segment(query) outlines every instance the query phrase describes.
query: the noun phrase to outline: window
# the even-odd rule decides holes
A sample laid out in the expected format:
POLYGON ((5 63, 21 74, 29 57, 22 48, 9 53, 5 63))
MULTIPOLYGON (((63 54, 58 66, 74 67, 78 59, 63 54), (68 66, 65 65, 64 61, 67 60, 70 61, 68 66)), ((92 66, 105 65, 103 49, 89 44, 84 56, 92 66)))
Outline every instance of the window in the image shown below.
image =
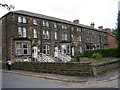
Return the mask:
POLYGON ((48 29, 47 31, 43 30, 43 39, 50 39, 49 33, 48 29))
POLYGON ((43 32, 43 39, 46 39, 46 34, 44 29, 43 32))
POLYGON ((81 41, 81 36, 79 34, 78 39, 78 41, 81 41))
POLYGON ((74 41, 74 35, 72 33, 71 36, 72 41, 74 41))
POLYGON ((22 17, 18 16, 18 22, 22 22, 22 17))
POLYGON ((31 53, 31 44, 27 42, 16 42, 15 46, 16 44, 15 48, 16 46, 16 55, 30 55, 31 53))
POLYGON ((17 42, 16 45, 16 55, 22 55, 22 43, 21 42, 17 42))
POLYGON ((47 54, 50 55, 50 48, 48 44, 47 47, 47 54))
POLYGON ((57 24, 55 22, 54 24, 54 28, 57 28, 57 24))
POLYGON ((49 27, 49 22, 47 21, 43 21, 43 26, 49 27))
POLYGON ((23 17, 23 23, 26 23, 26 17, 23 17))
POLYGON ((28 55, 28 44, 27 43, 23 43, 23 55, 28 55))
POLYGON ((37 38, 37 32, 35 28, 33 31, 33 37, 36 38, 37 38))
POLYGON ((71 27, 71 31, 75 30, 73 29, 75 28, 71 27))
POLYGON ((70 54, 70 45, 67 45, 67 53, 70 54))
POLYGON ((50 22, 46 21, 46 27, 49 27, 49 23, 50 22))
POLYGON ((25 27, 18 27, 18 37, 24 37, 25 38, 26 37, 26 33, 27 31, 25 27))
POLYGON ((77 28, 77 31, 80 32, 81 32, 81 28, 77 28))
POLYGON ((18 22, 20 23, 23 22, 21 23, 26 23, 26 17, 22 16, 18 16, 18 22))
POLYGON ((46 54, 46 45, 44 45, 43 48, 43 53, 46 54))
POLYGON ((65 39, 67 42, 67 34, 65 34, 65 39))
POLYGON ((67 34, 65 33, 63 34, 62 35, 62 40, 66 40, 67 42, 67 34))
POLYGON ((43 26, 46 26, 45 21, 43 21, 43 26))
POLYGON ((20 27, 18 27, 18 37, 22 37, 22 28, 20 27))
POLYGON ((80 53, 82 53, 82 47, 81 46, 79 47, 80 53))
POLYGON ((46 31, 46 38, 49 39, 49 31, 46 31))
POLYGON ((57 37, 57 32, 55 32, 55 40, 59 39, 57 37))
POLYGON ((43 53, 46 54, 50 55, 50 46, 47 44, 43 46, 43 53))
POLYGON ((26 37, 26 28, 23 28, 23 37, 26 37))
POLYGON ((36 25, 37 25, 37 19, 33 19, 33 24, 36 25))

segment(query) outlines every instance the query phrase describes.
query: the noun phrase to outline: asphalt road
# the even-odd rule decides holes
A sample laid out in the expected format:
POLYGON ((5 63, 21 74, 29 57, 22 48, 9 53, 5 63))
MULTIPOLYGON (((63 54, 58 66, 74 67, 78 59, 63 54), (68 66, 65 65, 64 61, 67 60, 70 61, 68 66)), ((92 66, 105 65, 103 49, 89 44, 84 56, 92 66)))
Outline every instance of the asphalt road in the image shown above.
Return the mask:
POLYGON ((6 72, 2 73, 2 79, 1 78, 0 81, 2 80, 2 84, 2 88, 97 88, 95 87, 100 88, 118 88, 118 78, 112 80, 106 81, 108 80, 100 81, 93 81, 81 83, 70 83, 64 82, 53 80, 45 79, 34 77, 22 75, 20 75, 12 73, 4 73, 6 72))

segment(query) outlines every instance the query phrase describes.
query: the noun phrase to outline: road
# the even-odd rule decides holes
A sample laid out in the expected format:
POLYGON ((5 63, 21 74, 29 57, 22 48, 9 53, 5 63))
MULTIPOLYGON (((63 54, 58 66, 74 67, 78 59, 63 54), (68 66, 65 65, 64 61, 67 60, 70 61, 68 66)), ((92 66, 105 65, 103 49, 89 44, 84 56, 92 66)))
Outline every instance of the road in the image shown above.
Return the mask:
POLYGON ((13 73, 4 73, 6 72, 2 73, 2 79, 1 78, 0 80, 2 80, 2 84, 2 88, 97 88, 95 87, 100 88, 104 87, 103 88, 107 87, 112 88, 117 88, 118 86, 118 78, 112 80, 106 81, 108 80, 104 81, 106 80, 100 81, 93 81, 81 83, 70 83, 64 82, 53 80, 45 79, 34 77, 22 75, 20 75, 13 73))

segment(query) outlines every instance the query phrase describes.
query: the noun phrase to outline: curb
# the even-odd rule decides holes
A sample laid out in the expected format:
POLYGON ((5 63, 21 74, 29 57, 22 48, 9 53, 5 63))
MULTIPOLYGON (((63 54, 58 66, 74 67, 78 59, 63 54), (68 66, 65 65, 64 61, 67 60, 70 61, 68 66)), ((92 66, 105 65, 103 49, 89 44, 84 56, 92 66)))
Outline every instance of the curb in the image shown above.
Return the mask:
POLYGON ((105 82, 109 82, 110 81, 115 80, 115 79, 120 77, 120 75, 117 75, 113 77, 108 78, 110 79, 97 80, 96 80, 92 82, 90 80, 90 82, 86 80, 73 80, 63 79, 52 77, 43 76, 37 75, 32 75, 27 73, 23 73, 14 71, 0 70, 3 72, 8 73, 12 73, 22 75, 34 77, 45 79, 54 80, 63 82, 74 83, 84 83, 88 84, 93 83, 105 82))
POLYGON ((13 71, 9 71, 3 70, 1 71, 7 73, 12 73, 22 75, 34 77, 46 79, 53 80, 61 81, 62 82, 75 83, 83 83, 88 81, 85 80, 75 80, 61 79, 53 77, 48 77, 37 75, 32 75, 25 73, 17 72, 13 71))

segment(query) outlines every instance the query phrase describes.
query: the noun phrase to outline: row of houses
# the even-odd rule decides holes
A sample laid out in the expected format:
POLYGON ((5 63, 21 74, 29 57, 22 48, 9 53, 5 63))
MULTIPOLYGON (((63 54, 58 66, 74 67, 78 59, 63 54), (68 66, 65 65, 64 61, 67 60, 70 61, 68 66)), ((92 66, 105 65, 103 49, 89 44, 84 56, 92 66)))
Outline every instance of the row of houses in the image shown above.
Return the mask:
POLYGON ((41 61, 44 59, 41 57, 47 58, 47 59, 43 61, 56 61, 55 57, 60 58, 56 60, 65 60, 70 61, 71 58, 70 57, 75 55, 75 53, 77 50, 81 53, 86 50, 92 50, 104 48, 108 48, 109 47, 108 36, 109 35, 107 31, 109 29, 103 29, 103 27, 101 25, 98 29, 94 27, 96 25, 93 23, 92 22, 90 26, 84 25, 79 23, 79 20, 74 20, 73 22, 57 18, 39 14, 21 10, 18 11, 12 11, 1 17, 1 25, 0 25, 2 29, 1 28, 2 36, 2 59, 4 60, 8 58, 12 59, 14 61, 41 61))

